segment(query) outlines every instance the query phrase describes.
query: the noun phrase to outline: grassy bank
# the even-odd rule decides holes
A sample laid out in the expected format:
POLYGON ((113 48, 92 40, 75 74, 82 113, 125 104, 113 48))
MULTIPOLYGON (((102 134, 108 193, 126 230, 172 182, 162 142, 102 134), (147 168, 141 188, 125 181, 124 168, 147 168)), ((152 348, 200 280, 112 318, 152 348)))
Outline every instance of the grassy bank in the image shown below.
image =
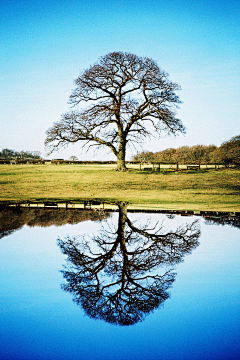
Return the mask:
POLYGON ((55 200, 53 201, 88 199, 114 202, 120 200, 127 201, 136 208, 151 208, 181 210, 240 211, 240 171, 236 169, 231 169, 192 171, 165 171, 150 173, 134 170, 124 173, 115 172, 114 166, 94 165, 57 165, 48 164, 44 165, 0 165, 0 201, 38 201, 55 200))

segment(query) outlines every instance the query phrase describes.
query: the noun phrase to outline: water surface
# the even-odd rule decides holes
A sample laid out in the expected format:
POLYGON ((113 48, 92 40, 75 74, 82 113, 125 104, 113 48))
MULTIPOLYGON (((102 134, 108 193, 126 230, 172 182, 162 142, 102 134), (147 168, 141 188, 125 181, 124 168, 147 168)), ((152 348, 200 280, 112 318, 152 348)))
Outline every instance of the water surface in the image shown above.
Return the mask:
POLYGON ((169 216, 160 214, 126 213, 101 214, 94 212, 80 212, 52 210, 25 210, 18 213, 7 212, 1 213, 0 268, 0 359, 97 359, 239 359, 240 351, 239 339, 240 329, 240 240, 238 223, 228 220, 216 219, 211 221, 200 217, 169 216), (108 256, 113 247, 115 253, 108 256), (89 270, 95 268, 94 274, 89 270))

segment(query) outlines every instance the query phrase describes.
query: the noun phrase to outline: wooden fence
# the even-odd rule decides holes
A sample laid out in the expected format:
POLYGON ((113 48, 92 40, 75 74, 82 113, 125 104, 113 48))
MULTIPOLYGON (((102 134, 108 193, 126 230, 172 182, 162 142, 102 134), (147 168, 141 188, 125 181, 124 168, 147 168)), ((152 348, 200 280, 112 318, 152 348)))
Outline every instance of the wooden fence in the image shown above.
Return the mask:
MULTIPOLYGON (((222 167, 226 167, 226 164, 214 163, 198 163, 186 164, 174 162, 149 162, 147 163, 126 161, 127 168, 132 169, 138 169, 141 171, 154 171, 169 170, 176 171, 183 170, 194 171, 201 170, 218 169, 222 167)), ((56 165, 116 165, 118 161, 86 161, 76 160, 76 161, 60 159, 47 160, 39 159, 0 159, 0 164, 37 164, 35 165, 50 163, 56 165)), ((230 167, 235 167, 235 165, 230 165, 230 167)))

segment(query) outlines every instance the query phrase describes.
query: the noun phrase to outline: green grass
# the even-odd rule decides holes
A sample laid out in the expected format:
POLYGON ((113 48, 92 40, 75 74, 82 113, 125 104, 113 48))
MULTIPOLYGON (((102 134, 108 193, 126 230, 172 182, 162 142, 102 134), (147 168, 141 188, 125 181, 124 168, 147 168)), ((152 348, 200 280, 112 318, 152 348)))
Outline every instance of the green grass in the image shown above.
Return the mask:
POLYGON ((114 166, 94 165, 56 165, 47 164, 43 165, 0 165, 0 201, 39 201, 52 200, 56 201, 89 199, 113 202, 120 200, 127 201, 136 208, 148 208, 184 210, 240 211, 240 170, 232 169, 189 171, 183 170, 178 172, 165 170, 159 172, 146 172, 133 169, 127 172, 115 172, 114 166))

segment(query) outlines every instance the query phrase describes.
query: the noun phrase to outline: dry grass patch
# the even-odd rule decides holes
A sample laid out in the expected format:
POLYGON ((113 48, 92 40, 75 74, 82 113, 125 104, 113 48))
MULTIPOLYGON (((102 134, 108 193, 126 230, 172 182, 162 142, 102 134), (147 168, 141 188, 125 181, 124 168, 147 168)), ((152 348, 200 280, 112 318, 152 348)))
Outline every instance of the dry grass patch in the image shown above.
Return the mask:
POLYGON ((181 172, 165 171, 158 173, 149 173, 132 170, 128 172, 117 172, 109 166, 81 165, 0 165, 0 201, 11 201, 34 200, 38 201, 48 199, 61 200, 98 199, 109 201, 126 200, 133 204, 158 205, 170 209, 175 207, 183 209, 207 209, 227 211, 240 211, 240 171, 236 169, 225 169, 218 171, 211 170, 196 172, 179 171, 181 172))

